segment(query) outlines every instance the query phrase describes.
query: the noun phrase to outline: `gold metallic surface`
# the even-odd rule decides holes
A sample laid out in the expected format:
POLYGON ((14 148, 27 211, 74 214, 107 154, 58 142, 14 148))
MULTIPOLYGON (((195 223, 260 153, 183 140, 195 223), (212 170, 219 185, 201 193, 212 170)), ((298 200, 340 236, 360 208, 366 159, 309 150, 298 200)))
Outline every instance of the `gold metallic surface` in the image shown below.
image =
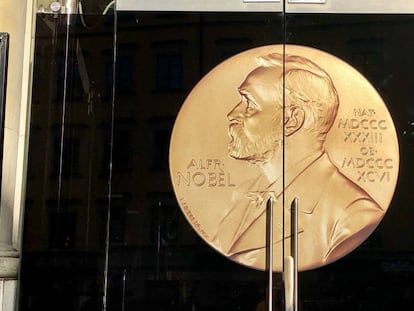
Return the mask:
MULTIPOLYGON (((273 265, 274 271, 282 271, 282 240, 290 241, 290 204, 294 197, 299 197, 298 228, 298 252, 299 270, 313 269, 341 258, 362 243, 372 232, 384 216, 394 193, 398 175, 399 159, 398 142, 393 122, 383 101, 367 80, 348 64, 325 52, 307 47, 287 45, 284 55, 282 45, 261 47, 243 52, 218 65, 197 84, 187 98, 176 119, 170 144, 170 171, 175 192, 182 211, 195 230, 208 244, 233 261, 258 269, 265 269, 266 233, 265 206, 270 195, 275 199, 273 265)), ((285 257, 291 251, 285 246, 285 257)))

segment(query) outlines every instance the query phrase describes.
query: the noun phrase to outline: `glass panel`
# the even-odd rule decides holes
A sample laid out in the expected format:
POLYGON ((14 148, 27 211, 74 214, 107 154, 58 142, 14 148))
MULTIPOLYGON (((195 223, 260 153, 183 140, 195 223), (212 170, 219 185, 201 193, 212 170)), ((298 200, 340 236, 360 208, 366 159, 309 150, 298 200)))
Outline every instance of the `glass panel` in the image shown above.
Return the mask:
MULTIPOLYGON (((112 310, 150 309, 155 310, 255 310, 257 304, 264 299, 267 279, 265 272, 245 267, 226 258, 232 253, 220 248, 213 238, 218 223, 230 206, 231 196, 228 189, 249 179, 244 175, 253 166, 229 157, 227 151, 230 140, 227 135, 231 111, 235 111, 242 97, 238 90, 249 72, 242 61, 231 58, 238 53, 261 46, 283 43, 283 17, 280 13, 156 12, 123 12, 118 14, 117 45, 117 88, 114 121, 113 175, 110 232, 108 307, 112 310), (172 183, 178 188, 177 197, 181 192, 182 198, 177 202, 172 183), (173 125, 176 139, 170 143, 173 125), (169 169, 169 147, 171 160, 175 164, 169 169), (244 177, 240 181, 235 176, 244 177)), ((279 274, 274 281, 280 297, 282 291, 281 278, 279 274)), ((255 69, 255 58, 250 54, 249 62, 255 69)))
MULTIPOLYGON (((410 99, 412 94, 411 77, 414 72, 412 34, 414 19, 412 15, 286 14, 286 54, 304 55, 323 69, 313 76, 312 82, 303 76, 299 86, 294 74, 289 74, 286 60, 286 90, 293 88, 296 94, 288 93, 285 98, 287 111, 294 110, 289 108, 291 103, 324 106, 330 97, 322 94, 323 86, 318 87, 318 92, 306 88, 316 82, 330 78, 338 94, 339 109, 321 151, 329 156, 316 174, 313 182, 304 185, 299 192, 303 198, 299 200, 299 223, 302 222, 305 231, 310 217, 320 217, 318 212, 327 200, 335 202, 325 207, 320 229, 325 227, 326 235, 321 234, 310 252, 299 254, 303 260, 324 243, 332 243, 326 260, 334 262, 315 270, 301 272, 299 276, 300 309, 307 310, 386 310, 407 307, 413 303, 413 244, 410 233, 413 227, 412 193, 413 157, 413 107, 410 99), (325 172, 329 166, 335 173, 328 176, 325 172), (398 185, 393 193, 399 168, 398 185), (363 217, 356 216, 364 209, 363 217), (342 234, 342 240, 334 240, 342 234), (329 192, 335 195, 329 199, 329 192), (308 200, 314 203, 310 207, 308 200), (355 246, 355 250, 346 255, 355 246), (351 188, 353 195, 348 194, 351 188)), ((300 148, 285 151, 286 160, 295 157, 300 148)))
MULTIPOLYGON (((41 14, 37 14, 35 56, 31 113, 27 187, 19 303, 21 310, 102 310, 104 305, 106 260, 107 230, 109 203, 110 166, 113 93, 114 14, 102 15, 95 10, 94 14, 41 14)), ((90 6, 83 6, 83 13, 94 11, 90 6)))

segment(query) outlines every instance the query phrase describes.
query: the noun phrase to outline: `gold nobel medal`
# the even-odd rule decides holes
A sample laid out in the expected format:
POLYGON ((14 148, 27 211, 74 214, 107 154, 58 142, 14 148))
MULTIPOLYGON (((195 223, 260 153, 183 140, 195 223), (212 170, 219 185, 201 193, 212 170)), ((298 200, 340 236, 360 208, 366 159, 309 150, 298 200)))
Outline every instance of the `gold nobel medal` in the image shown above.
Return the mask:
POLYGON ((359 73, 345 62, 325 52, 307 47, 288 45, 274 45, 261 47, 243 52, 221 63, 203 78, 189 94, 176 119, 170 145, 170 172, 176 196, 182 211, 196 232, 212 247, 231 260, 256 269, 266 269, 266 202, 271 196, 274 200, 273 270, 282 271, 283 254, 289 255, 289 248, 281 249, 290 239, 290 202, 298 197, 298 270, 313 269, 337 260, 359 246, 374 230, 386 213, 394 192, 398 176, 399 158, 398 142, 394 125, 386 106, 372 85, 359 73))

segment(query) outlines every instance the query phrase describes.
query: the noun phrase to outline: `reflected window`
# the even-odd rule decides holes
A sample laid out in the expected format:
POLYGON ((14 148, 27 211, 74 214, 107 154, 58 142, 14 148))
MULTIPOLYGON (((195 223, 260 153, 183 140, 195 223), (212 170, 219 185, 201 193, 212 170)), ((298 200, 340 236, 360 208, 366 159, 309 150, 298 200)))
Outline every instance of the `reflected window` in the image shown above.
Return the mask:
POLYGON ((101 166, 100 177, 104 178, 109 176, 110 165, 111 155, 111 148, 112 144, 111 139, 111 132, 109 128, 108 124, 106 124, 102 126, 101 133, 102 141, 101 139, 102 145, 101 166))
POLYGON ((152 161, 152 165, 151 167, 152 171, 156 171, 160 172, 167 171, 169 166, 168 160, 169 158, 169 144, 173 122, 173 119, 169 117, 156 117, 150 119, 150 123, 152 131, 152 152, 151 157, 152 161))
POLYGON ((184 64, 185 54, 188 42, 184 40, 178 40, 176 41, 166 41, 153 43, 153 46, 155 54, 155 87, 157 91, 179 90, 184 87, 184 64))
POLYGON ((131 134, 130 136, 131 131, 125 130, 119 130, 114 133, 114 137, 113 160, 113 171, 117 173, 122 173, 129 172, 131 168, 131 134))
POLYGON ((54 249, 70 249, 75 247, 76 237, 76 213, 74 207, 74 202, 70 200, 52 200, 48 203, 49 233, 49 248, 54 249))
POLYGON ((130 95, 134 93, 134 60, 132 55, 121 55, 117 60, 117 65, 116 63, 117 69, 116 84, 116 93, 119 95, 130 95))
POLYGON ((74 52, 68 51, 69 55, 66 60, 64 53, 58 53, 55 55, 56 61, 56 65, 55 69, 56 71, 54 76, 56 77, 54 87, 54 100, 60 104, 66 91, 66 101, 72 101, 79 100, 83 94, 83 88, 76 56, 74 52))
POLYGON ((166 171, 168 168, 168 150, 170 135, 170 131, 163 129, 158 129, 154 131, 154 144, 153 171, 166 171))
POLYGON ((108 101, 111 97, 113 88, 113 70, 114 66, 113 53, 113 49, 106 49, 101 52, 103 60, 105 88, 104 89, 103 99, 108 101))
POLYGON ((115 121, 113 134, 106 125, 102 130, 102 138, 103 147, 102 145, 101 177, 107 177, 109 172, 109 164, 112 159, 112 169, 113 173, 131 173, 133 166, 133 160, 132 158, 134 154, 132 142, 133 142, 132 134, 133 134, 135 127, 135 121, 129 118, 120 118, 115 121), (112 134, 113 136, 113 143, 112 140, 112 134))
POLYGON ((160 55, 157 57, 156 72, 156 84, 157 90, 172 90, 181 89, 183 86, 183 59, 182 55, 160 55))
MULTIPOLYGON (((135 72, 135 67, 136 63, 135 58, 137 54, 137 46, 134 44, 128 44, 126 45, 119 45, 117 48, 116 71, 115 90, 116 96, 130 96, 135 94, 135 79, 137 75, 135 72)), ((105 91, 104 98, 107 99, 111 98, 113 86, 113 82, 114 52, 112 49, 106 49, 101 52, 103 56, 104 61, 105 91)))
POLYGON ((61 175, 66 178, 80 175, 80 138, 71 137, 67 137, 63 138, 63 143, 60 137, 55 137, 53 146, 52 169, 52 176, 55 177, 61 175))
POLYGON ((123 245, 125 240, 125 236, 126 227, 125 229, 126 221, 126 214, 128 210, 130 203, 130 195, 126 193, 114 193, 111 197, 111 210, 110 233, 110 243, 113 245, 123 245))

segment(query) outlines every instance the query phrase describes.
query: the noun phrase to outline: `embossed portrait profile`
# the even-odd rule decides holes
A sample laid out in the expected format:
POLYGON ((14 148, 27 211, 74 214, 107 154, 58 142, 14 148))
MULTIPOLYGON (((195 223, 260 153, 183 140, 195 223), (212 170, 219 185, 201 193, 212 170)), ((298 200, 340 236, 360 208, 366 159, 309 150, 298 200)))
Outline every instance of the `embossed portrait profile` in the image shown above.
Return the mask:
POLYGON ((274 229, 274 270, 280 271, 282 267, 282 254, 288 255, 289 249, 282 250, 282 242, 290 240, 290 203, 296 196, 299 200, 298 222, 299 270, 306 270, 322 266, 343 257, 362 243, 374 230, 384 216, 395 189, 399 166, 398 144, 392 120, 381 98, 367 80, 351 67, 335 57, 324 52, 301 46, 286 46, 286 53, 282 54, 282 46, 268 46, 244 52, 219 65, 196 86, 185 102, 177 118, 171 142, 170 167, 174 188, 180 205, 188 220, 203 239, 218 251, 232 260, 253 268, 264 269, 266 264, 266 203, 270 196, 275 200, 274 229))

